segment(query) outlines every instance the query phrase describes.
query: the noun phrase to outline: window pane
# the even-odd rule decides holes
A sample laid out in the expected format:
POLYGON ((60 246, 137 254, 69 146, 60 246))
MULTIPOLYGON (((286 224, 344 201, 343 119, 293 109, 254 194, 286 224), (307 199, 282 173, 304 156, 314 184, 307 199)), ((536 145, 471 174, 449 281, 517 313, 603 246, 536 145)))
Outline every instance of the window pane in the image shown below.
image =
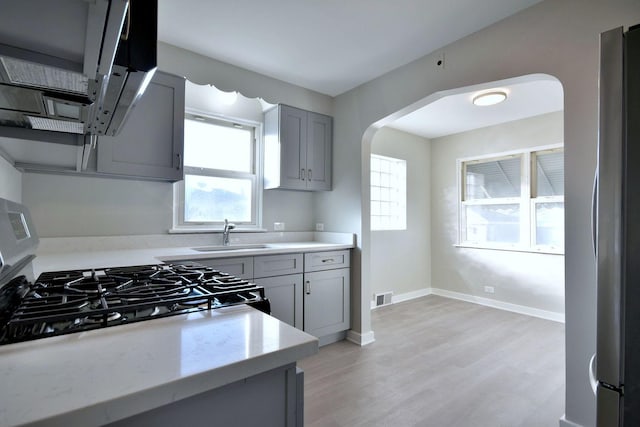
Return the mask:
POLYGON ((552 203, 537 203, 535 212, 536 222, 536 245, 552 246, 560 248, 564 247, 564 203, 560 202, 552 203))
POLYGON ((502 204, 498 205, 480 205, 466 206, 466 241, 473 243, 484 243, 488 242, 501 243, 518 243, 520 240, 520 206, 517 204, 502 204))
POLYGON ((371 230, 402 230, 406 229, 406 161, 401 159, 396 159, 384 156, 372 155, 371 166, 371 230))
POLYGON ((489 161, 478 163, 466 164, 466 196, 465 200, 513 197, 520 197, 521 193, 521 159, 519 156, 506 159, 489 161))
POLYGON ((564 195, 564 152, 555 152, 537 153, 536 157, 537 169, 537 196, 549 196, 564 195))
POLYGON ((185 222, 222 222, 225 218, 237 222, 251 222, 252 202, 252 179, 225 178, 193 175, 185 175, 185 210, 184 214, 185 222))
POLYGON ((251 173, 252 134, 250 130, 218 125, 208 122, 186 119, 185 123, 184 154, 184 166, 237 171, 251 173))

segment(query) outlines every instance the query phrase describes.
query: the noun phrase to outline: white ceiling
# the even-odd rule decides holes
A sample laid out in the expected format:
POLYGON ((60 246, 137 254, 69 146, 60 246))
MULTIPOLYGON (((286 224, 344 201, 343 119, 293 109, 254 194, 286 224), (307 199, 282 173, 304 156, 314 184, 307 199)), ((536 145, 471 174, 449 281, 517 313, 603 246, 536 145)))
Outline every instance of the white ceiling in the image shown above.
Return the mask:
POLYGON ((427 138, 434 138, 530 117, 556 111, 563 110, 563 91, 561 83, 553 78, 542 75, 541 76, 518 78, 496 85, 486 84, 444 97, 400 118, 387 126, 427 138), (480 107, 473 105, 472 100, 478 94, 493 91, 504 91, 508 96, 504 102, 493 106, 480 107))
POLYGON ((331 96, 340 94, 492 24, 536 3, 540 0, 381 0, 235 0, 229 1, 207 0, 159 0, 158 33, 159 40, 250 70, 331 96))
MULTIPOLYGON (((480 8, 478 0, 256 0, 217 1, 213 0, 159 0, 158 37, 161 41, 265 75, 332 96, 336 96, 389 71, 430 53, 536 3, 541 0, 483 0, 480 8)), ((463 90, 440 99, 390 124, 394 128, 429 138, 433 138, 546 113, 563 109, 563 92, 559 82, 548 77, 513 79, 494 86, 487 84, 463 90), (470 104, 474 94, 497 87, 510 93, 508 99, 499 105, 481 108, 470 104)))

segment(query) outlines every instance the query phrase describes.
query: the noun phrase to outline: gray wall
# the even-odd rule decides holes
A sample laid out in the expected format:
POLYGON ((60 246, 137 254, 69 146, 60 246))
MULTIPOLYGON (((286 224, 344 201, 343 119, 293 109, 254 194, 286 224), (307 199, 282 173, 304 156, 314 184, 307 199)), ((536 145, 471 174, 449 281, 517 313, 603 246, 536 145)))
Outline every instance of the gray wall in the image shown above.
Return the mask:
POLYGON ((536 147, 563 142, 563 111, 438 138, 431 139, 432 199, 432 287, 458 292, 558 313, 564 313, 564 256, 524 252, 516 252, 454 247, 458 242, 458 184, 456 159, 536 147), (486 284, 495 287, 495 294, 485 294, 483 288, 486 284))
POLYGON ((328 115, 333 115, 333 99, 328 96, 297 86, 200 55, 159 41, 158 46, 158 64, 159 68, 168 72, 185 77, 194 83, 203 84, 213 84, 219 89, 225 91, 238 91, 245 96, 251 98, 262 98, 272 104, 282 103, 328 115))
MULTIPOLYGON (((122 235, 165 234, 172 226, 173 184, 147 181, 33 173, 25 173, 21 191, 23 201, 29 208, 41 237, 97 236, 122 235)), ((268 190, 263 193, 263 227, 273 231, 273 222, 285 222, 287 231, 311 231, 315 223, 314 206, 314 195, 309 192, 278 190, 268 190)), ((217 114, 231 118, 238 118, 258 122, 262 122, 262 108, 260 102, 240 95, 234 104, 226 105, 208 100, 208 92, 216 91, 207 86, 198 86, 187 82, 186 97, 186 107, 217 114)), ((226 65, 171 46, 160 44, 159 51, 160 68, 180 75, 184 72, 198 76, 203 72, 209 75, 216 75, 217 69, 226 65), (174 62, 181 65, 178 71, 170 67, 174 62), (200 67, 210 67, 203 71, 200 67)), ((313 107, 322 112, 330 111, 330 98, 290 85, 238 69, 235 75, 242 79, 246 75, 255 80, 254 84, 263 84, 266 92, 282 91, 289 103, 313 107)), ((213 82, 204 81, 207 85, 213 82)))
MULTIPOLYGON (((355 331, 365 335, 371 335, 370 310, 370 235, 361 231, 369 229, 369 157, 372 136, 377 128, 458 88, 535 73, 544 73, 557 77, 563 85, 565 96, 565 161, 566 217, 572 219, 566 223, 565 284, 566 307, 566 418, 572 422, 587 426, 595 424, 595 404, 586 373, 589 359, 595 348, 595 282, 593 257, 591 251, 589 219, 592 177, 595 164, 597 135, 598 65, 599 33, 614 27, 640 23, 640 3, 636 0, 545 0, 532 7, 341 95, 334 99, 225 64, 194 55, 170 46, 159 45, 160 69, 187 76, 200 83, 217 83, 221 90, 238 90, 250 97, 261 96, 271 103, 282 102, 334 116, 334 191, 313 195, 315 221, 324 221, 327 231, 356 232, 358 247, 353 256, 352 326, 355 331), (436 62, 443 51, 446 59, 444 69, 437 67, 436 62)), ((75 213, 69 221, 81 214, 75 213)))
POLYGON ((356 267, 361 264, 361 277, 354 277, 352 324, 354 329, 364 335, 371 334, 369 304, 371 280, 370 275, 370 236, 361 230, 369 230, 369 159, 371 138, 375 128, 460 88, 536 73, 544 73, 557 77, 563 85, 565 97, 564 119, 566 215, 571 220, 566 222, 565 284, 566 348, 566 419, 587 427, 595 424, 595 400, 586 375, 589 360, 595 349, 595 269, 590 240, 590 208, 592 180, 596 157, 597 127, 599 33, 621 25, 629 26, 640 22, 640 3, 636 0, 546 0, 519 13, 337 97, 334 106, 335 125, 334 138, 336 142, 334 160, 336 183, 333 192, 320 195, 317 216, 325 222, 329 230, 357 232, 361 253, 356 253, 356 267), (446 59, 444 69, 439 69, 436 62, 442 51, 446 59))
POLYGON ((427 139, 386 127, 379 130, 373 137, 371 153, 407 160, 407 230, 389 230, 371 231, 371 298, 376 293, 393 291, 395 295, 419 291, 430 287, 431 262, 430 213, 431 164, 430 159, 431 148, 427 139))
POLYGON ((8 162, 0 155, 0 198, 3 198, 11 200, 15 202, 22 202, 22 174, 19 172, 8 162))
POLYGON ((132 234, 137 235, 166 233, 172 224, 172 185, 168 183, 118 179, 32 173, 24 173, 23 178, 23 202, 29 208, 40 237, 106 236, 132 234))

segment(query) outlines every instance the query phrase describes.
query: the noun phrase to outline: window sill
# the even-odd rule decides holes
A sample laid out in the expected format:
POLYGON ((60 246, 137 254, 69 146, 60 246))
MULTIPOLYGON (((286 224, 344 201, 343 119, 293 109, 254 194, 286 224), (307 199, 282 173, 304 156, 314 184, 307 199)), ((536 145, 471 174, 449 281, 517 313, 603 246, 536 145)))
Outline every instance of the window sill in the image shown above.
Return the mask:
POLYGON ((555 255, 564 256, 564 252, 550 248, 534 248, 512 247, 498 246, 476 245, 468 243, 463 244, 454 244, 453 246, 457 248, 466 248, 473 249, 490 250, 501 251, 531 253, 536 254, 555 255))
MULTIPOLYGON (((175 227, 168 230, 168 234, 186 234, 209 233, 218 233, 222 234, 223 230, 219 228, 198 228, 194 227, 187 228, 175 227)), ((246 228, 238 227, 234 228, 232 233, 261 233, 268 232, 268 230, 263 228, 246 228)))

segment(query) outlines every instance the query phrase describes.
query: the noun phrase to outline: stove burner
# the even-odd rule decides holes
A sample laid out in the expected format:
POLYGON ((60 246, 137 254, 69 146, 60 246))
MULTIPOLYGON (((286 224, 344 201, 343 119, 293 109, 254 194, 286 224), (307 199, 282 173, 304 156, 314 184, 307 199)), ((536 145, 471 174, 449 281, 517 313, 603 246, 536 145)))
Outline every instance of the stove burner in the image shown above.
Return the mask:
POLYGON ((238 304, 248 304, 268 313, 270 308, 262 287, 208 267, 193 263, 172 265, 166 264, 96 269, 84 271, 63 271, 42 273, 32 286, 24 280, 12 287, 12 294, 18 295, 17 289, 23 289, 19 297, 3 296, 0 300, 6 306, 10 308, 4 318, 0 318, 0 345, 9 343, 100 328, 195 311, 205 310, 238 304))

